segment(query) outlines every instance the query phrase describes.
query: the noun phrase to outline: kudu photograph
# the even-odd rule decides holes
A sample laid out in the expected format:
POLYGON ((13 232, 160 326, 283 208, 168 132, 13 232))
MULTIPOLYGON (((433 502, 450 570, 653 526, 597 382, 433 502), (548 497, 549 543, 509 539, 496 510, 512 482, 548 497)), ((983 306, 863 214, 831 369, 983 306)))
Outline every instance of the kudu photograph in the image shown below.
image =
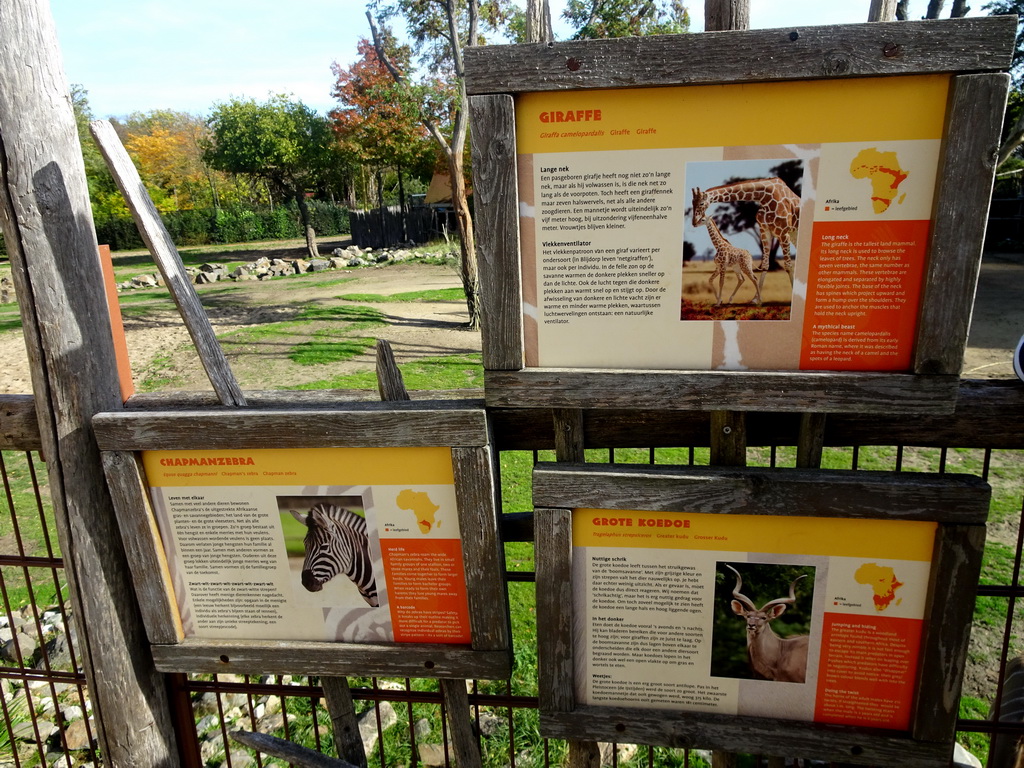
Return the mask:
POLYGON ((711 676, 795 683, 805 683, 807 674, 807 652, 811 628, 815 567, 760 563, 718 562, 716 566, 715 602, 711 676))

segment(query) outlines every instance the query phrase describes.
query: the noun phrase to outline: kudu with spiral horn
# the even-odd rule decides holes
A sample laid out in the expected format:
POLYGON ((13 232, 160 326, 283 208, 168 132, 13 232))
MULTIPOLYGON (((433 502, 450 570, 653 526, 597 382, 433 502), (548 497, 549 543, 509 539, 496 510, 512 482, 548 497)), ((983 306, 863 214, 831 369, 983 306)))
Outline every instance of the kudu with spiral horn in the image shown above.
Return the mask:
POLYGON ((747 629, 747 645, 751 668, 758 677, 768 680, 805 683, 809 639, 807 635, 781 638, 771 629, 770 622, 781 615, 787 607, 795 603, 795 584, 807 575, 800 576, 790 584, 789 597, 770 600, 758 609, 752 600, 740 593, 743 585, 742 578, 737 570, 725 564, 736 576, 736 585, 732 591, 733 598, 730 604, 734 613, 746 619, 747 629))

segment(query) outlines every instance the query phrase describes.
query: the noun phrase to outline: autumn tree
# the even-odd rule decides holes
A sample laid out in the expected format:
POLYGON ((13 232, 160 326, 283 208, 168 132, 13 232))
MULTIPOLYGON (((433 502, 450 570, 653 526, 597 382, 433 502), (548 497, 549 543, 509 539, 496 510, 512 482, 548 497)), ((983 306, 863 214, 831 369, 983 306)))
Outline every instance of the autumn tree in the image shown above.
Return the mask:
POLYGON ((682 0, 569 0, 562 16, 576 30, 572 39, 592 39, 688 32, 690 22, 689 14, 682 0))
POLYGON ((306 200, 306 191, 315 187, 337 157, 336 141, 329 121, 302 103, 277 94, 261 104, 253 100, 236 99, 215 105, 208 122, 212 134, 203 156, 214 168, 233 173, 242 173, 263 179, 276 193, 295 199, 306 237, 307 251, 311 259, 318 255, 315 237, 306 200))
MULTIPOLYGON (((367 14, 378 58, 387 68, 395 83, 411 98, 418 98, 422 123, 440 149, 448 167, 452 192, 452 204, 457 224, 461 247, 460 276, 467 299, 470 328, 478 328, 480 319, 478 270, 472 219, 467 197, 465 173, 465 157, 468 126, 466 108, 467 101, 462 51, 465 47, 478 45, 480 18, 480 0, 396 0, 386 3, 381 0, 372 4, 367 14), (415 51, 433 79, 417 84, 395 64, 382 28, 387 20, 397 16, 404 18, 415 51)), ((498 19, 499 3, 488 3, 488 17, 492 22, 498 19)))
MULTIPOLYGON (((392 168, 397 175, 401 205, 405 205, 404 178, 410 170, 430 173, 435 158, 431 140, 422 123, 419 106, 414 94, 396 83, 380 59, 372 42, 364 38, 358 42, 359 59, 346 69, 335 62, 331 68, 337 79, 331 94, 339 101, 339 107, 330 113, 343 148, 352 154, 360 163, 370 166, 376 174, 378 194, 381 194, 383 169, 392 168)), ((394 65, 403 74, 408 71, 411 52, 407 46, 399 46, 390 38, 387 45, 394 65)))

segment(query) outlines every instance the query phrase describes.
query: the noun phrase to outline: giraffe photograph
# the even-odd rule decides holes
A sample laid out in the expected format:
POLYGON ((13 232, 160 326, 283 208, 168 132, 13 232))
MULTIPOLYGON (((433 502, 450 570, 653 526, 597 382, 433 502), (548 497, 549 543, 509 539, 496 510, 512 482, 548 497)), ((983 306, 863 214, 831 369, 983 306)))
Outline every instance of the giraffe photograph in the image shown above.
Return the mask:
POLYGON ((682 270, 681 320, 789 320, 792 303, 797 236, 804 171, 804 161, 791 158, 765 159, 687 163, 685 173, 687 201, 682 270))

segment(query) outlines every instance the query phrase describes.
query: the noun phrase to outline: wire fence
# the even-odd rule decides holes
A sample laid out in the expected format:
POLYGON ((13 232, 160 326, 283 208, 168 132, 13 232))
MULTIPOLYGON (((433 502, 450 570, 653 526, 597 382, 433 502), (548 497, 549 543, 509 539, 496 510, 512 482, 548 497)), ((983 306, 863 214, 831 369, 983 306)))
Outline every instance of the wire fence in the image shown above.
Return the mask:
MULTIPOLYGON (((76 651, 76 630, 37 455, 3 451, 1 467, 6 503, 0 531, 0 593, 3 599, 0 634, 0 766, 100 765, 86 686, 76 651)), ((1008 687, 1015 659, 1024 653, 1024 588, 1021 578, 1024 526, 1024 450, 862 445, 825 449, 822 465, 828 468, 912 472, 968 472, 984 478, 994 487, 987 542, 958 723, 958 742, 991 768, 1003 767, 1024 732, 1019 712, 1016 721, 998 718, 998 702, 1017 696, 1008 687)), ((503 450, 500 459, 505 518, 506 582, 511 612, 514 666, 510 680, 468 682, 471 708, 484 766, 530 768, 564 763, 567 744, 540 736, 537 707, 536 623, 529 472, 536 461, 554 459, 548 451, 503 450)), ((335 754, 331 724, 318 679, 297 676, 169 675, 168 687, 177 718, 183 764, 190 766, 270 766, 284 763, 235 744, 228 734, 236 729, 270 733, 328 754, 335 754)), ((438 682, 426 679, 349 678, 369 765, 384 768, 450 767, 454 762, 438 682)), ((602 763, 630 768, 710 765, 710 752, 635 745, 602 745, 602 763)), ((606 463, 708 464, 706 447, 587 450, 587 461, 606 463)), ((749 465, 794 466, 797 452, 791 445, 748 448, 749 465)))

